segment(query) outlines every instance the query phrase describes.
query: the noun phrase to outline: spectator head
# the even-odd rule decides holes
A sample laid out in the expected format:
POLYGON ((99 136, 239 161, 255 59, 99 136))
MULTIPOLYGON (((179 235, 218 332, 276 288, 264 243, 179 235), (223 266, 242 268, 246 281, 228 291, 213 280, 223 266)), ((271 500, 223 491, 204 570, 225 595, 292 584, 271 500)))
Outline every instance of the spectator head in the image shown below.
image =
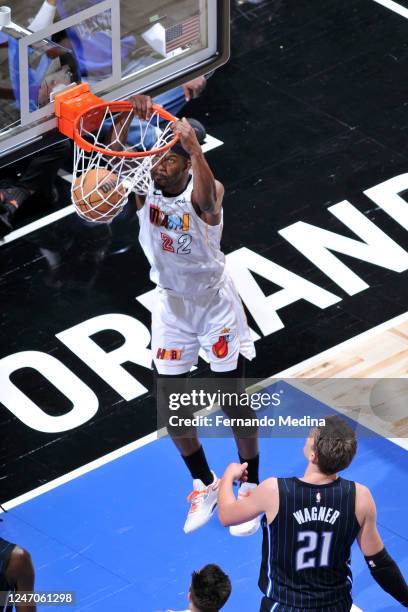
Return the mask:
POLYGON ((327 475, 332 475, 348 467, 352 461, 356 453, 357 447, 357 442, 354 430, 348 425, 346 421, 338 416, 329 416, 325 418, 325 425, 312 429, 306 441, 304 452, 306 459, 313 464, 316 465, 321 473, 327 475))
POLYGON ((197 572, 193 572, 192 577, 189 594, 190 608, 193 612, 217 612, 222 609, 229 597, 231 592, 231 583, 229 577, 222 571, 220 567, 214 564, 208 564, 197 572))

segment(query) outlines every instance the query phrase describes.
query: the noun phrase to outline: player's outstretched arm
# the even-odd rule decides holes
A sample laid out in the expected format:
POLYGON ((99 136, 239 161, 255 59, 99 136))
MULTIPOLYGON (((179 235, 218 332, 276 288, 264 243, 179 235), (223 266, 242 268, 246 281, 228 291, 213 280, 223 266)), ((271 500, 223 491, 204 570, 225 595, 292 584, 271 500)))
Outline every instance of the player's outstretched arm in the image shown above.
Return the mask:
MULTIPOLYGON (((123 150, 127 142, 129 129, 133 119, 132 113, 131 115, 128 111, 120 113, 115 117, 112 125, 105 137, 106 144, 109 144, 111 149, 118 151, 123 150)), ((136 95, 129 98, 129 102, 131 102, 133 107, 133 115, 143 120, 149 120, 152 114, 153 101, 150 96, 142 95, 136 95)))
POLYGON ((240 464, 232 463, 227 468, 221 480, 220 489, 218 499, 218 514, 220 522, 225 526, 231 526, 240 524, 253 519, 261 514, 265 513, 269 514, 277 510, 278 499, 276 479, 271 478, 263 482, 247 497, 238 501, 233 492, 233 483, 238 480, 245 481, 247 463, 240 464))
POLYGON ((194 178, 194 184, 192 194, 192 203, 196 207, 215 224, 219 224, 224 190, 223 185, 218 181, 216 181, 212 172, 207 162, 196 135, 195 131, 185 117, 181 120, 176 122, 173 128, 174 132, 179 134, 181 145, 190 156, 190 160, 194 178))
MULTIPOLYGON (((130 97, 129 100, 132 104, 133 108, 133 115, 128 112, 120 113, 115 117, 112 125, 105 136, 105 142, 109 145, 112 150, 120 151, 124 148, 127 142, 129 129, 134 116, 147 121, 150 119, 153 111, 153 102, 150 96, 140 94, 130 97)), ((139 194, 135 196, 136 209, 140 209, 144 206, 145 196, 139 194)))
POLYGON ((358 543, 373 577, 380 586, 384 590, 392 596, 405 607, 408 607, 408 586, 399 568, 385 548, 377 529, 376 520, 376 506, 373 498, 368 488, 362 485, 356 484, 356 516, 361 528, 357 538, 358 543))

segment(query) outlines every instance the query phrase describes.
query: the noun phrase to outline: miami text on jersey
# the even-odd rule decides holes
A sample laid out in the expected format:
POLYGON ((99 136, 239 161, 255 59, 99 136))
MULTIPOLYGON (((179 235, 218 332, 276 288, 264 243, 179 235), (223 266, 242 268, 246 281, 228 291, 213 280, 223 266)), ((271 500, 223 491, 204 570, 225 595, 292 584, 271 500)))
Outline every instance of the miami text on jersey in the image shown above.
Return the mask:
POLYGON ((150 212, 150 222, 157 226, 164 227, 167 229, 184 231, 188 231, 190 226, 190 217, 189 213, 183 213, 182 218, 178 215, 174 214, 169 215, 169 214, 162 212, 160 208, 154 204, 150 204, 149 210, 150 212))

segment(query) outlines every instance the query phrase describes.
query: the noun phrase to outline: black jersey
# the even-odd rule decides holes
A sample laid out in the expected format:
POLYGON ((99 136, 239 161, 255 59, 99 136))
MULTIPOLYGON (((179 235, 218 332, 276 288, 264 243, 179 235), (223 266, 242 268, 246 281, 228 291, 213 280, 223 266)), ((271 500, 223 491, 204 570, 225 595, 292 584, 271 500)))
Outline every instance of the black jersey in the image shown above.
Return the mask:
POLYGON ((352 576, 350 566, 350 548, 360 529, 355 514, 355 483, 341 478, 327 485, 313 485, 305 483, 297 478, 278 479, 279 497, 279 510, 277 515, 269 526, 263 518, 263 532, 262 561, 259 582, 259 586, 263 593, 277 605, 271 609, 282 611, 297 609, 323 612, 336 609, 340 612, 350 610, 352 602, 351 596, 352 576))
POLYGON ((1 538, 0 539, 0 593, 3 595, 0 595, 0 612, 11 612, 13 606, 7 606, 7 593, 13 589, 7 582, 5 574, 10 555, 15 546, 15 545, 1 538))

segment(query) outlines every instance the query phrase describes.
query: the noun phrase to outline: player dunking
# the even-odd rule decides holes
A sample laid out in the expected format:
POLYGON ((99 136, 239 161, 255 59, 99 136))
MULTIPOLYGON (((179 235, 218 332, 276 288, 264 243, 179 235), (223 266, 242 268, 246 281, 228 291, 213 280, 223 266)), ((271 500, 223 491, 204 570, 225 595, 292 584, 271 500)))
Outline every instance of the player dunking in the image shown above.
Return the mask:
POLYGON ((352 605, 352 576, 350 566, 350 548, 356 538, 373 577, 381 587, 404 606, 408 608, 408 587, 397 565, 385 549, 376 525, 376 507, 368 487, 339 477, 336 473, 349 466, 355 454, 357 446, 354 432, 340 416, 326 417, 326 426, 312 430, 303 450, 309 464, 302 478, 269 478, 260 484, 250 497, 237 503, 232 492, 233 481, 246 478, 246 465, 231 464, 223 475, 219 497, 219 518, 224 525, 232 525, 251 519, 260 513, 264 513, 263 525, 264 533, 259 586, 264 595, 260 612, 349 612, 352 605))
MULTIPOLYGON (((222 226, 222 202, 225 188, 215 179, 202 151, 199 141, 205 136, 204 128, 197 122, 193 126, 184 118, 172 127, 180 139, 153 169, 151 186, 145 196, 135 196, 140 228, 139 241, 151 266, 150 278, 157 286, 154 309, 152 313, 152 352, 156 374, 161 380, 177 377, 184 378, 197 361, 200 347, 206 352, 212 370, 220 377, 242 377, 244 358, 251 360, 256 355, 241 301, 231 279, 225 269, 225 258, 220 249, 222 226)), ((219 480, 209 465, 195 430, 180 438, 168 427, 169 432, 193 478, 193 490, 189 498, 191 505, 184 527, 186 534, 200 527, 210 519, 217 503, 219 480)), ((248 463, 248 482, 240 486, 239 497, 246 495, 257 486, 259 461, 257 431, 253 435, 240 438, 235 431, 240 460, 248 463)), ((131 98, 135 114, 142 119, 149 119, 152 111, 151 97, 141 95, 131 98)), ((235 535, 248 535, 256 531, 260 522, 259 517, 230 530, 235 535)), ((126 142, 126 119, 116 121, 116 128, 126 142)))

